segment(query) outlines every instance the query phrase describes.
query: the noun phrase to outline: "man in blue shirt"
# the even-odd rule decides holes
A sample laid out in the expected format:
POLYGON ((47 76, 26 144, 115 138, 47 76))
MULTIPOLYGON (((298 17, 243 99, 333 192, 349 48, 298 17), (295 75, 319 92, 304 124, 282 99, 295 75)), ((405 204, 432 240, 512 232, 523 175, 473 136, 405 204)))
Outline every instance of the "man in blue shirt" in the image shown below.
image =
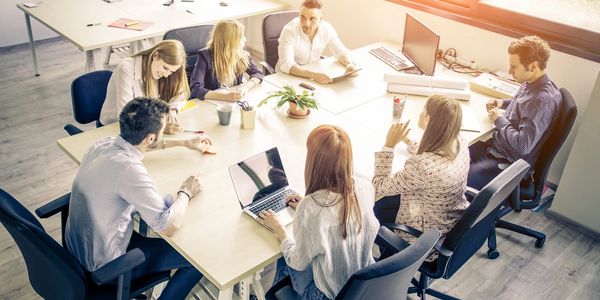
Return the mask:
MULTIPOLYGON (((183 299, 200 279, 202 274, 164 240, 159 238, 147 238, 133 231, 132 214, 137 211, 148 225, 154 230, 169 236, 174 234, 182 225, 188 202, 201 191, 201 185, 197 176, 191 176, 183 182, 175 198, 160 195, 153 180, 143 164, 142 160, 145 152, 160 145, 164 148, 167 141, 161 140, 169 108, 165 101, 145 98, 136 98, 125 106, 119 116, 120 135, 115 138, 110 137, 97 141, 84 156, 73 184, 65 233, 67 248, 73 255, 88 271, 92 272, 122 255, 129 249, 138 248, 143 251, 146 258, 146 262, 133 270, 132 279, 152 273, 174 269, 178 269, 162 292, 161 299, 183 299)), ((195 139, 182 144, 193 150, 202 150, 204 144, 211 144, 207 136, 202 139, 195 139)))
POLYGON ((562 98, 558 88, 545 73, 546 64, 550 55, 550 48, 547 42, 536 36, 526 36, 511 43, 508 49, 510 67, 509 72, 521 86, 515 95, 510 99, 490 99, 487 104, 488 116, 495 126, 495 131, 491 140, 476 143, 470 147, 471 162, 468 179, 468 185, 475 188, 480 189, 488 183, 502 171, 504 164, 509 164, 521 158, 533 166, 539 153, 540 148, 552 126, 562 98))

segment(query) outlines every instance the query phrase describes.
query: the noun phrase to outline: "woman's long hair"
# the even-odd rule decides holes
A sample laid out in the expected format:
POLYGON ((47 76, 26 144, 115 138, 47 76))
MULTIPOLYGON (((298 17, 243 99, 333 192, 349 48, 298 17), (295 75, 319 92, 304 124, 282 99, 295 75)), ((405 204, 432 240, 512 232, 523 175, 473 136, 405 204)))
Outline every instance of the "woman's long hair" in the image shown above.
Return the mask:
POLYGON ((235 85, 236 79, 239 75, 243 74, 249 67, 249 53, 244 50, 241 40, 244 35, 244 26, 239 22, 235 20, 222 20, 217 23, 214 28, 207 46, 213 52, 214 70, 216 78, 223 84, 227 86, 231 86, 235 85))
POLYGON ((141 51, 133 55, 133 57, 142 56, 142 78, 144 85, 146 97, 158 98, 168 102, 178 94, 183 93, 185 99, 189 98, 190 92, 189 84, 185 70, 186 68, 186 55, 184 47, 180 41, 174 40, 163 40, 154 46, 146 50, 141 51), (160 78, 158 81, 158 87, 154 87, 154 81, 152 75, 151 65, 154 58, 160 58, 167 64, 180 67, 177 70, 167 77, 160 78), (158 95, 153 94, 156 89, 158 91, 158 95))
POLYGON ((356 223, 358 232, 362 229, 362 223, 361 214, 357 198, 354 191, 354 184, 352 174, 353 167, 352 160, 352 147, 351 142, 346 132, 339 127, 331 125, 321 125, 313 130, 308 137, 307 142, 307 156, 305 168, 305 172, 306 194, 308 195, 322 189, 326 189, 341 195, 340 201, 333 203, 316 203, 322 206, 332 206, 341 201, 341 210, 342 235, 345 239, 348 234, 349 222, 353 219, 356 223))
POLYGON ((454 160, 458 154, 460 147, 458 140, 458 136, 462 121, 462 111, 458 101, 443 95, 432 95, 427 101, 425 108, 425 112, 429 117, 429 121, 425 129, 418 149, 416 154, 421 154, 425 152, 430 152, 454 160))

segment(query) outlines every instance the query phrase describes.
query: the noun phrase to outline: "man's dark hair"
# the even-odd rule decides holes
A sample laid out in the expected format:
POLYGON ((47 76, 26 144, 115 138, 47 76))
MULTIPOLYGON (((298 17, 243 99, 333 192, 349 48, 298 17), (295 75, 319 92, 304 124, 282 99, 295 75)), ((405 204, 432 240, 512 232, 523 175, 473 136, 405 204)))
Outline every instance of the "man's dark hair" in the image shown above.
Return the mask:
POLYGON ((119 116, 120 136, 132 145, 139 145, 147 135, 152 133, 158 135, 162 127, 162 119, 169 111, 169 107, 164 101, 156 99, 139 97, 126 104, 119 116))

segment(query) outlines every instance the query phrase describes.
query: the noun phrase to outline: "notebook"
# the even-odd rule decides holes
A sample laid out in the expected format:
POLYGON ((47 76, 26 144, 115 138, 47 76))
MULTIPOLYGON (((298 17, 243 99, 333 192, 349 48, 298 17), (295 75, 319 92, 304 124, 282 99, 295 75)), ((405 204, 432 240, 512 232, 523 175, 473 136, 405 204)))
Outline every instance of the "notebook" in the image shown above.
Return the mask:
POLYGON ((245 213, 257 220, 259 211, 271 209, 277 213, 282 223, 286 225, 292 222, 294 214, 294 209, 286 205, 286 200, 289 195, 297 193, 289 186, 287 178, 277 147, 275 147, 255 155, 229 167, 229 172, 241 207, 245 213))
POLYGON ((335 75, 331 77, 334 82, 339 80, 350 76, 363 69, 361 68, 359 68, 351 72, 347 73, 344 70, 344 73, 338 74, 335 75))
POLYGON ((123 18, 121 18, 107 26, 112 27, 125 29, 132 30, 141 31, 153 25, 154 24, 153 22, 149 22, 131 19, 123 18))

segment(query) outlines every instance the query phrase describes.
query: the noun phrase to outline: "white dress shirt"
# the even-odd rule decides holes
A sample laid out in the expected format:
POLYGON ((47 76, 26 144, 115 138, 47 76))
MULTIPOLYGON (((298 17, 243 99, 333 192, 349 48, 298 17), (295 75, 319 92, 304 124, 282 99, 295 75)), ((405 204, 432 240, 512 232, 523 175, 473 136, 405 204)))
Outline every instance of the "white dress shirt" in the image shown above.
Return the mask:
POLYGON ((163 198, 159 193, 153 180, 142 163, 143 155, 139 150, 119 136, 102 139, 92 146, 83 159, 72 186, 68 217, 65 233, 67 247, 76 259, 89 271, 94 271, 125 253, 131 237, 133 228, 132 214, 138 211, 146 223, 154 230, 158 232, 166 230, 172 221, 173 213, 171 206, 174 199, 170 196, 163 198))
POLYGON ((302 30, 299 17, 296 17, 284 27, 278 40, 279 44, 278 49, 278 53, 279 59, 277 63, 276 70, 288 73, 293 65, 306 65, 318 61, 326 48, 329 49, 336 58, 349 53, 349 51, 341 42, 335 30, 331 24, 325 21, 321 21, 318 27, 312 42, 302 30))
MULTIPOLYGON (((125 105, 132 100, 138 97, 147 97, 142 76, 142 56, 124 58, 119 65, 114 69, 108 85, 105 100, 103 104, 100 116, 100 122, 105 125, 117 122, 120 113, 125 105)), ((180 110, 186 102, 182 92, 172 99, 166 99, 169 103, 170 108, 180 110)), ((153 92, 154 95, 158 95, 158 80, 153 79, 155 89, 153 92)))

